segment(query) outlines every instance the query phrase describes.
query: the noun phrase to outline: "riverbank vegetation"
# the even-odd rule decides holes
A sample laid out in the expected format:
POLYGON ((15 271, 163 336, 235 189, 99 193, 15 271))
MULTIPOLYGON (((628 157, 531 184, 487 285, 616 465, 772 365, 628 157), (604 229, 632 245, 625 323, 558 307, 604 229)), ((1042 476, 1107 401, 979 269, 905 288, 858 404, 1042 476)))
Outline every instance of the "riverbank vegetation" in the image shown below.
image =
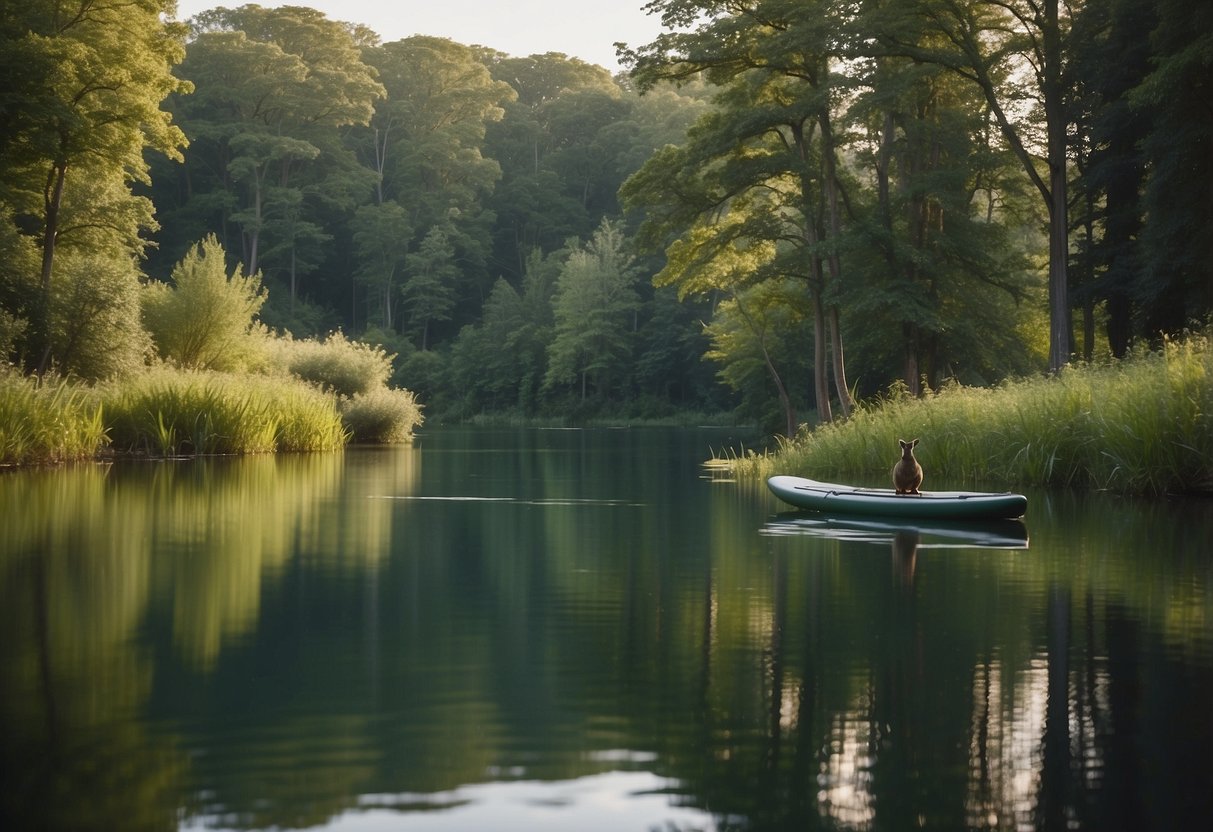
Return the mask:
POLYGON ((0 466, 37 463, 58 463, 90 458, 103 446, 106 436, 101 408, 87 391, 62 379, 25 377, 9 366, 0 362, 0 466))
POLYGON ((6 367, 0 388, 0 465, 60 462, 116 453, 162 457, 170 456, 335 450, 349 441, 388 443, 408 441, 423 417, 412 391, 388 388, 393 358, 379 347, 350 340, 338 331, 322 339, 299 339, 271 332, 255 318, 266 298, 259 274, 243 275, 239 266, 228 274, 224 249, 212 235, 189 251, 172 272, 172 283, 150 282, 138 289, 133 301, 142 311, 127 339, 133 358, 117 363, 105 381, 93 385, 80 378, 22 378, 15 368, 6 367))
POLYGON ((882 483, 897 457, 896 439, 923 439, 915 454, 925 469, 930 489, 960 488, 967 484, 1078 487, 1148 494, 1213 492, 1213 329, 1165 344, 1159 351, 1136 350, 1122 361, 1068 366, 1055 376, 1010 381, 989 389, 950 384, 917 398, 900 386, 885 397, 857 408, 850 419, 807 430, 769 454, 750 454, 730 460, 738 475, 758 478, 780 473, 828 480, 844 476, 882 483))
MULTIPOLYGON (((355 437, 407 435, 421 401, 432 420, 678 420, 683 413, 727 413, 782 434, 848 417, 898 379, 914 397, 956 381, 975 388, 1160 344, 1213 314, 1211 155, 1209 5, 1191 0, 1093 0, 1077 5, 982 0, 840 3, 760 0, 742 5, 655 0, 666 34, 621 51, 622 74, 555 53, 520 57, 425 35, 384 43, 373 32, 298 6, 216 8, 177 23, 169 0, 114 5, 86 0, 71 18, 50 0, 35 0, 0 10, 0 61, 11 84, 0 134, 0 353, 24 373, 110 389, 171 366, 190 373, 173 390, 241 386, 226 376, 293 375, 327 391, 355 437)), ((167 423, 127 439, 148 448, 192 447, 167 423)))

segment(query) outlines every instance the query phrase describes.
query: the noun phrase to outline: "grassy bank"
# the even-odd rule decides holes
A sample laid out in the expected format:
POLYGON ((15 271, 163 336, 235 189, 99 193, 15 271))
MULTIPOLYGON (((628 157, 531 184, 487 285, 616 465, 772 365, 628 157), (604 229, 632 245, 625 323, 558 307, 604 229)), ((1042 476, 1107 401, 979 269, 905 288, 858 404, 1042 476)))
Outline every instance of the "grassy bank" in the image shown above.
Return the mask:
POLYGON ((242 454, 281 451, 324 451, 342 447, 346 437, 335 398, 315 387, 291 378, 182 371, 160 368, 130 381, 105 385, 97 390, 114 452, 164 456, 187 454, 242 454))
POLYGON ((1130 493, 1213 492, 1213 348, 1208 331, 1113 364, 1068 367, 1056 377, 1017 381, 989 389, 952 386, 920 399, 898 394, 860 408, 851 419, 803 433, 771 454, 745 456, 732 461, 738 476, 763 477, 778 472, 827 479, 843 476, 878 476, 889 472, 897 457, 897 438, 922 438, 917 454, 926 472, 926 488, 959 487, 967 483, 1095 488, 1130 493))
POLYGON ((181 370, 159 365, 131 378, 94 386, 58 379, 39 381, 0 366, 0 466, 48 464, 92 458, 107 453, 160 457, 199 454, 234 454, 334 450, 351 441, 387 443, 407 441, 423 417, 411 392, 374 386, 350 396, 337 391, 331 386, 288 374, 237 374, 181 370))

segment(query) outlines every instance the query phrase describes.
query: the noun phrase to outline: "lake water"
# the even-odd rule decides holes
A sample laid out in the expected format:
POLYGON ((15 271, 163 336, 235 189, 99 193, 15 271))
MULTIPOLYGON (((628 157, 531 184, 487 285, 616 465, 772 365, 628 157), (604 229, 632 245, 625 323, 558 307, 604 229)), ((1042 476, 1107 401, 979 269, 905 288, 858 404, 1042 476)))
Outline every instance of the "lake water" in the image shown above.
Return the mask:
POLYGON ((1207 501, 1135 500, 1100 494, 1031 493, 1027 522, 986 529, 901 530, 833 524, 785 511, 760 485, 713 481, 701 461, 743 437, 709 430, 426 431, 412 448, 349 449, 342 454, 122 464, 0 474, 0 826, 6 830, 315 829, 348 830, 1188 830, 1213 823, 1213 504, 1207 501))

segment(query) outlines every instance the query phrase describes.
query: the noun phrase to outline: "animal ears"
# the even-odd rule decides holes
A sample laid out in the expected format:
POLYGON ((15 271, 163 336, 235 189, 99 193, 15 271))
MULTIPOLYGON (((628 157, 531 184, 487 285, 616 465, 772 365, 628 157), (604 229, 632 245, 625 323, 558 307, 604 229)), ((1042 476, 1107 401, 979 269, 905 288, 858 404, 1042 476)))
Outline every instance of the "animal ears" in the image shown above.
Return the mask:
POLYGON ((903 448, 907 447, 912 448, 916 447, 920 440, 916 438, 909 442, 903 441, 905 440, 898 439, 899 445, 903 448))

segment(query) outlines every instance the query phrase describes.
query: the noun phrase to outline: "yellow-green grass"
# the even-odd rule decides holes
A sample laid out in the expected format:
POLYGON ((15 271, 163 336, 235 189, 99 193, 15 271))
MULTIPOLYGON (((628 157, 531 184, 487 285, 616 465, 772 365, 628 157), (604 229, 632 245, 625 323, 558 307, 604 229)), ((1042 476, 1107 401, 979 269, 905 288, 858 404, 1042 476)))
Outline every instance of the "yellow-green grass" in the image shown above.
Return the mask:
POLYGON ((187 371, 159 368, 135 378, 105 385, 98 389, 114 450, 161 456, 188 454, 242 454, 281 451, 314 451, 341 448, 346 438, 334 397, 299 380, 278 377, 187 371))
POLYGON ((738 457, 731 462, 738 475, 759 477, 781 472, 823 479, 845 476, 877 477, 890 471, 898 455, 897 438, 923 440, 916 452, 927 474, 926 488, 949 488, 971 483, 1088 487, 1132 493, 1213 492, 1213 352, 1208 333, 1166 343, 1160 351, 1139 351, 1126 360, 1110 364, 1070 366, 1054 377, 1009 382, 995 388, 948 387, 921 399, 898 393, 858 409, 850 420, 825 425, 785 443, 773 453, 738 457))
POLYGON ((91 458, 105 442, 106 434, 100 408, 85 391, 62 379, 50 378, 40 380, 23 376, 6 365, 0 364, 0 466, 56 463, 91 458))

